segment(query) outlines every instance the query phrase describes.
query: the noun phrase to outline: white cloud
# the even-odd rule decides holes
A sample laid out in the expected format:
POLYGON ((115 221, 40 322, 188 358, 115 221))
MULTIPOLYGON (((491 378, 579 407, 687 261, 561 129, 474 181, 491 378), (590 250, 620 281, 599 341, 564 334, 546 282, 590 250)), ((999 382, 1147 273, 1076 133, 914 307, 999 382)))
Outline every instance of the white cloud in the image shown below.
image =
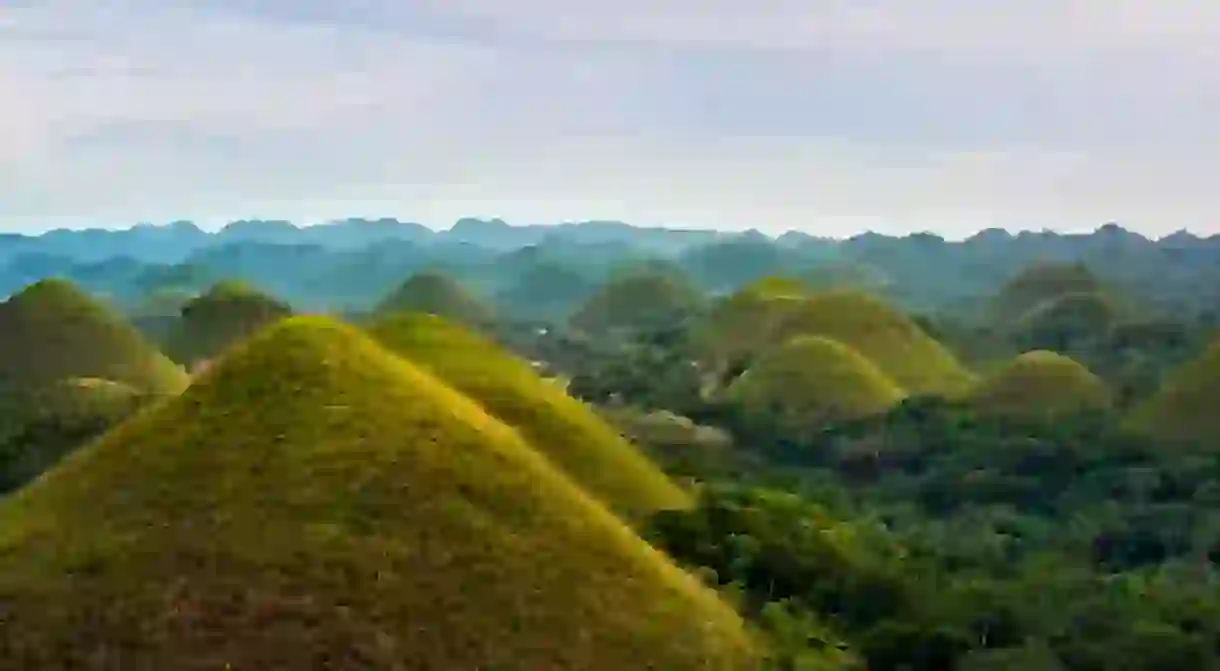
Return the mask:
POLYGON ((528 221, 596 217, 761 228, 874 221, 888 226, 966 230, 986 226, 1091 225, 1114 218, 1165 230, 1206 223, 1213 202, 1206 176, 1220 172, 1219 6, 1212 3, 1058 2, 807 2, 702 0, 592 2, 431 0, 412 3, 224 0, 169 5, 145 0, 42 0, 0 12, 0 116, 0 222, 43 227, 61 221, 278 216, 313 219, 352 214, 393 214, 442 224, 461 214, 499 214, 528 221))

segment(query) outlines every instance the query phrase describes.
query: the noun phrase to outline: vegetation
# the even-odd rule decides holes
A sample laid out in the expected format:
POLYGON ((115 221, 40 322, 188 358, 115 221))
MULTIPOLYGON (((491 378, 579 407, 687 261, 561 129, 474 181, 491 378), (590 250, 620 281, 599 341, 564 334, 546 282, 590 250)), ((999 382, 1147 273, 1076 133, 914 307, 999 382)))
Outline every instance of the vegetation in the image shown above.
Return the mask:
POLYGON ((1068 295, 1096 295, 1105 291, 1102 283, 1084 262, 1067 263, 1036 263, 1023 268, 1002 288, 993 303, 994 313, 1000 322, 1016 322, 1047 303, 1068 295))
POLYGON ((212 359, 234 344, 251 336, 258 331, 293 314, 287 303, 271 297, 248 284, 231 281, 222 281, 212 286, 209 290, 185 303, 180 310, 180 320, 170 340, 169 351, 180 361, 190 363, 212 359))
POLYGON ((4 657, 24 668, 327 668, 670 669, 744 669, 756 666, 759 652, 733 610, 673 565, 557 471, 514 432, 442 382, 348 328, 321 318, 294 318, 231 353, 181 397, 139 416, 80 453, 0 507, 0 597, 6 608, 0 631, 4 657))
POLYGON ((756 421, 766 421, 781 427, 805 427, 884 413, 905 396, 903 390, 868 360, 849 346, 822 336, 800 336, 765 355, 729 387, 728 396, 756 421))
POLYGON ((682 321, 697 312, 703 301, 703 295, 684 278, 676 277, 671 273, 653 272, 629 272, 608 282, 583 305, 570 319, 574 328, 589 333, 621 331, 632 332, 652 330, 682 321))
POLYGON ((483 327, 494 321, 494 315, 491 307, 462 287, 460 283, 447 274, 434 271, 425 271, 413 275, 380 302, 375 309, 375 314, 391 314, 401 312, 418 312, 436 315, 467 326, 483 327))
POLYGON ((185 372, 159 352, 130 324, 117 313, 104 306, 67 281, 47 278, 30 286, 0 305, 0 386, 20 393, 33 392, 71 378, 97 378, 115 381, 150 393, 171 394, 180 392, 188 383, 185 372))
POLYGON ((972 392, 971 401, 983 413, 1018 418, 1052 420, 1064 416, 1075 416, 1088 411, 1109 409, 1112 402, 1112 394, 1104 382, 1081 364, 1066 356, 1054 352, 1038 350, 1022 354, 1000 370, 987 378, 972 392))
POLYGON ((1132 427, 1152 434, 1164 440, 1216 444, 1220 433, 1220 413, 1216 412, 1216 401, 1220 394, 1220 341, 1216 341, 1197 359, 1182 366, 1164 381, 1158 393, 1133 411, 1130 422, 1132 427))
POLYGON ((632 518, 664 508, 688 506, 690 498, 593 411, 565 393, 563 389, 542 379, 529 365, 469 331, 431 315, 402 313, 378 319, 369 330, 387 348, 430 370, 446 382, 484 405, 488 412, 520 431, 523 435, 576 480, 616 510, 632 518))
POLYGON ((778 345, 797 335, 821 335, 851 346, 907 391, 914 394, 930 394, 959 395, 967 391, 973 381, 973 375, 961 365, 954 355, 920 329, 909 317, 877 298, 860 293, 835 291, 812 296, 790 310, 773 332, 772 341, 778 345))

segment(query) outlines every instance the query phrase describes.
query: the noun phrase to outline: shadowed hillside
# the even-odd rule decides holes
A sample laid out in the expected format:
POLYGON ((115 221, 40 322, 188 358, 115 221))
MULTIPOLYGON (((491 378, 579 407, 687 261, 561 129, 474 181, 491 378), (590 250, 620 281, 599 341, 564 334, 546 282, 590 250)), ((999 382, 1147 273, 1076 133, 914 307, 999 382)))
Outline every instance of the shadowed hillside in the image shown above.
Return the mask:
POLYGON ((454 387, 484 405, 490 413, 515 428, 582 485, 608 502, 613 509, 634 517, 661 509, 688 506, 689 498, 636 449, 587 406, 566 394, 562 389, 541 379, 527 364, 473 333, 431 315, 406 313, 382 317, 371 326, 371 332, 383 345, 428 369, 454 387))
POLYGON ((632 272, 611 280, 589 299, 571 318, 572 327, 593 334, 618 330, 629 332, 661 328, 674 324, 697 311, 703 303, 703 296, 694 285, 669 273, 644 271, 632 272))
POLYGON ((1037 263, 1025 267, 1006 283, 992 302, 993 314, 998 321, 1005 323, 1015 322, 1046 302, 1070 294, 1093 294, 1105 291, 1102 283, 1086 265, 1078 263, 1037 263))
POLYGON ((0 506, 0 646, 14 668, 309 669, 674 669, 755 669, 758 659, 737 614, 649 546, 529 447, 517 433, 423 370, 387 352, 353 329, 322 318, 292 318, 239 346, 183 395, 127 422, 0 506))
POLYGON ((808 428, 832 422, 856 419, 886 412, 905 396, 903 390, 857 351, 837 341, 818 336, 800 336, 764 356, 729 387, 728 394, 746 413, 773 416, 773 420, 786 426, 808 428))
POLYGON ((1220 445, 1220 414, 1216 411, 1220 397, 1220 340, 1216 340, 1200 357, 1179 367, 1164 380, 1158 393, 1139 406, 1132 413, 1129 422, 1132 428, 1167 440, 1200 443, 1207 445, 1220 445))
POLYGON ((822 335, 849 345, 870 361, 910 394, 956 395, 964 392, 972 382, 972 374, 959 363, 955 356, 927 334, 912 320, 882 300, 864 294, 837 291, 815 295, 789 310, 771 336, 771 341, 777 344, 799 335, 822 335))
POLYGON ((413 275, 376 306, 374 314, 389 314, 399 312, 416 312, 436 315, 469 326, 484 326, 495 320, 492 308, 482 300, 473 295, 456 280, 442 272, 426 271, 413 275))
POLYGON ((178 361, 189 362, 211 359, 235 343, 251 336, 257 331, 291 315, 292 311, 289 305, 243 283, 226 281, 215 284, 206 292, 190 300, 182 307, 180 320, 168 347, 178 361))
POLYGON ((1051 351, 1032 351, 1020 355, 1000 370, 983 380, 971 396, 972 404, 984 413, 1018 418, 1050 420, 1091 410, 1102 410, 1110 407, 1112 394, 1104 382, 1081 364, 1066 356, 1051 351))
POLYGON ((159 352, 131 325, 115 312, 102 305, 67 281, 49 278, 32 285, 0 305, 0 386, 21 392, 36 390, 69 378, 100 378, 122 383, 137 389, 154 393, 178 393, 188 384, 185 372, 159 352))

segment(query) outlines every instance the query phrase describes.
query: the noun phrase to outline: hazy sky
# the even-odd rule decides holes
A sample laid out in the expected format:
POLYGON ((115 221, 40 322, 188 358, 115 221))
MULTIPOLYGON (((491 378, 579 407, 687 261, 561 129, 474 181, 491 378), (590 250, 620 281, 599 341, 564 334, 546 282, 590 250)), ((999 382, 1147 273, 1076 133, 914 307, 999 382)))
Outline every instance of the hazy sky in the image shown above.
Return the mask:
POLYGON ((443 227, 460 215, 499 216, 520 223, 592 218, 775 231, 792 228, 837 236, 865 228, 890 232, 927 228, 955 238, 982 227, 1090 229, 1111 219, 1152 235, 1185 228, 1202 233, 1220 232, 1220 3, 1213 0, 750 0, 215 0, 0 0, 0 227, 22 230, 191 218, 205 224, 254 215, 310 222, 347 215, 394 216, 443 227))

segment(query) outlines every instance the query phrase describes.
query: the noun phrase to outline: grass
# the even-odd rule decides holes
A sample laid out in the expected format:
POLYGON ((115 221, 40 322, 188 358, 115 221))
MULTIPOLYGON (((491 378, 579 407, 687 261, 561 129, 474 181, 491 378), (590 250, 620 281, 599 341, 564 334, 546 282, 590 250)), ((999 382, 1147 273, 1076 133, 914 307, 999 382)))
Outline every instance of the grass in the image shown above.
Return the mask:
POLYGON ((781 278, 763 278, 714 303, 706 317, 696 329, 695 340, 700 351, 700 357, 711 371, 720 372, 735 363, 749 358, 756 353, 762 343, 769 342, 772 333, 786 316, 803 304, 808 292, 802 291, 797 283, 781 278))
POLYGON ((432 669, 735 670, 757 668, 758 649, 737 613, 633 532, 526 443, 520 434, 420 367, 390 353, 353 328, 319 317, 293 317, 241 344, 180 396, 146 409, 0 505, 0 657, 16 669, 432 669))
POLYGON ((1127 426, 1132 429, 1168 441, 1220 446, 1220 413, 1216 412, 1217 404, 1216 399, 1220 397, 1220 340, 1212 343, 1202 355, 1173 371, 1163 382, 1158 392, 1134 409, 1128 417, 1127 426))
POLYGON ((611 280, 599 289, 571 318, 572 327, 588 333, 598 333, 616 329, 635 330, 667 325, 696 311, 703 305, 704 297, 696 287, 671 273, 659 272, 631 272, 611 280))
POLYGON ((376 306, 374 313, 381 315, 402 312, 417 312, 437 315, 467 326, 482 327, 494 321, 495 315, 491 306, 471 293, 452 277, 438 271, 423 271, 409 278, 376 306))
POLYGON ((1102 283, 1084 263, 1059 263, 1045 262, 1027 266, 1017 273, 1001 290, 993 302, 993 309, 996 317, 1000 322, 1009 323, 1017 321, 1042 304, 1066 294, 1097 293, 1105 292, 1102 283))
POLYGON ((931 394, 953 397, 966 393, 975 380, 973 374, 962 365, 953 354, 925 332, 903 313, 881 299, 866 294, 850 291, 832 291, 815 295, 789 308, 772 331, 769 340, 777 346, 798 335, 821 335, 850 346, 874 364, 887 376, 910 394, 931 394))
POLYGON ((905 392, 871 362, 854 349, 837 341, 821 336, 799 336, 764 356, 729 387, 727 395, 749 413, 775 413, 780 424, 792 426, 808 426, 858 418, 884 413, 904 398, 905 392))
POLYGON ((543 380, 523 361, 468 330, 432 315, 402 313, 381 318, 369 326, 373 336, 389 349, 427 369, 485 407, 488 412, 520 431, 529 441, 585 488, 604 500, 611 508, 633 520, 661 509, 684 507, 691 504, 690 497, 667 478, 658 468, 589 407, 566 394, 561 387, 543 380))
POLYGON ((212 286, 209 290, 187 302, 181 309, 181 317, 170 341, 169 351, 180 361, 193 362, 210 359, 262 329, 292 315, 292 308, 287 304, 243 283, 231 281, 222 281, 212 286))
POLYGON ((1053 352, 1040 350, 1023 353, 983 380, 971 395, 971 403, 983 413, 1025 419, 1040 419, 1049 420, 1090 410, 1109 409, 1112 403, 1112 393, 1105 382, 1072 358, 1053 352))
POLYGON ((47 279, 29 286, 0 305, 0 385, 22 392, 33 392, 71 378, 100 378, 124 384, 139 390, 159 394, 179 393, 188 384, 185 372, 162 354, 120 315, 92 298, 69 282, 58 279, 47 279))

